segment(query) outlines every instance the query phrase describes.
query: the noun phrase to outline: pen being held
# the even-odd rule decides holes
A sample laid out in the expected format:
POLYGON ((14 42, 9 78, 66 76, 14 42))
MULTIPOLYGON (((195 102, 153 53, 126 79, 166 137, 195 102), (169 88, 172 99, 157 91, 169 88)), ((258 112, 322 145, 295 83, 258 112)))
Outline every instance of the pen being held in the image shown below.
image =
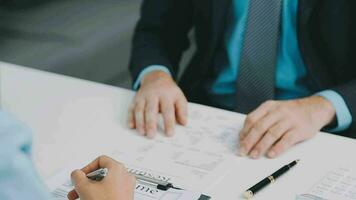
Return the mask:
POLYGON ((74 190, 70 191, 67 196, 69 200, 74 200, 79 198, 85 200, 94 200, 101 199, 99 200, 114 199, 133 199, 134 195, 134 191, 136 180, 126 169, 124 165, 106 156, 101 156, 83 168, 73 171, 71 175, 73 186, 74 184, 74 190))

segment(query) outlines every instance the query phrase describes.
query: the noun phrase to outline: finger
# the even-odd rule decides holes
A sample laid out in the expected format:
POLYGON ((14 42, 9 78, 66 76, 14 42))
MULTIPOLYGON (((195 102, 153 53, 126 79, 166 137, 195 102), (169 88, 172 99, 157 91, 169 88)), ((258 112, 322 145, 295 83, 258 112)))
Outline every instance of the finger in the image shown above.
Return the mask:
POLYGON ((88 178, 86 177, 86 173, 85 173, 81 170, 76 170, 71 173, 71 179, 76 191, 79 193, 80 193, 81 186, 86 183, 88 182, 88 178))
POLYGON ((144 113, 145 103, 147 103, 143 100, 140 100, 140 101, 136 103, 134 110, 135 119, 135 123, 137 131, 142 135, 146 134, 145 133, 145 128, 144 130, 145 125, 144 118, 144 113))
POLYGON ((187 123, 187 104, 188 104, 186 99, 183 97, 181 98, 177 101, 175 105, 176 113, 177 116, 176 116, 178 123, 180 123, 182 125, 186 125, 187 123))
POLYGON ((158 99, 155 98, 147 101, 145 111, 145 130, 146 134, 149 138, 153 138, 157 130, 157 117, 159 110, 159 108, 158 103, 159 105, 158 99))
POLYGON ((135 129, 135 124, 134 109, 134 104, 132 103, 129 108, 128 113, 128 125, 130 129, 135 129))
POLYGON ((289 131, 270 149, 267 155, 270 158, 275 158, 279 156, 294 145, 299 142, 297 139, 297 135, 298 133, 294 131, 289 131))
POLYGON ((112 168, 116 165, 122 165, 122 164, 111 158, 107 156, 100 156, 83 168, 82 167, 82 171, 86 174, 87 174, 96 170, 100 168, 108 168, 108 169, 112 168))
POLYGON ((241 142, 248 134, 248 133, 255 123, 256 123, 268 113, 272 108, 275 103, 272 101, 267 101, 260 106, 249 114, 247 116, 244 122, 244 125, 242 130, 241 130, 239 138, 241 142))
POLYGON ((287 121, 289 120, 281 120, 272 126, 262 138, 253 149, 251 155, 252 158, 256 159, 263 155, 265 155, 267 151, 268 150, 279 140, 280 140, 283 135, 290 130, 291 127, 289 122, 287 121))
POLYGON ((67 195, 68 200, 75 200, 79 198, 79 196, 75 190, 71 190, 73 191, 70 191, 67 195))
POLYGON ((259 141, 267 131, 270 128, 277 122, 281 119, 281 113, 277 112, 269 112, 262 118, 252 126, 245 137, 240 143, 240 154, 243 156, 247 155, 250 151, 250 156, 258 157, 256 156, 261 153, 255 151, 251 152, 252 149, 259 141))
POLYGON ((174 127, 176 122, 175 118, 175 114, 174 107, 173 103, 171 103, 167 101, 161 101, 161 107, 160 109, 162 113, 164 122, 165 132, 168 136, 172 136, 174 133, 174 127))

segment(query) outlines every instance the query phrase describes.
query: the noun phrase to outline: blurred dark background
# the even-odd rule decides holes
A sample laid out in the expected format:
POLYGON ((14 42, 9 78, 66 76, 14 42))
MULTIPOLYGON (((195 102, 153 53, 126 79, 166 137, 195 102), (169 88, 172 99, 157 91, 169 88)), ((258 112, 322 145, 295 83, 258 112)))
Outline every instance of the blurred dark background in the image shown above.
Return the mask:
MULTIPOLYGON (((140 4, 143 0, 0 0, 0 61, 7 62, 48 71, 127 88, 131 88, 131 81, 127 67, 129 62, 131 41, 135 25, 139 17, 140 4)), ((186 65, 193 49, 188 52, 183 60, 182 65, 186 65)))
POLYGON ((135 24, 139 17, 139 11, 141 0, 0 0, 0 60, 6 62, 17 64, 53 72, 95 81, 119 86, 129 88, 131 83, 127 68, 129 57, 131 39, 135 24))

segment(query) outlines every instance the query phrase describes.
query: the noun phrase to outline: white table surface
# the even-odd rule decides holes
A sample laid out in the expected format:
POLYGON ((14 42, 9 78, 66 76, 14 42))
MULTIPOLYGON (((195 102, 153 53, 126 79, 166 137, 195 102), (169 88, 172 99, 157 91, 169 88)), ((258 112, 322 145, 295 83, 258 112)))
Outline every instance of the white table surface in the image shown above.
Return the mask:
MULTIPOLYGON (((114 142, 110 140, 114 133, 106 125, 104 120, 113 120, 119 127, 126 128, 127 108, 134 93, 124 89, 91 82, 16 66, 0 62, 1 88, 1 102, 3 109, 8 110, 30 126, 34 133, 34 160, 41 176, 45 179, 54 174, 60 169, 74 161, 88 162, 97 156, 106 153, 105 143, 114 142), (97 118, 104 119, 93 123, 97 118), (103 140, 98 143, 98 136, 103 140)), ((221 182, 213 186, 207 193, 211 195, 216 199, 240 199, 241 192, 275 170, 295 159, 301 158, 300 164, 281 178, 274 184, 260 192, 254 199, 294 199, 296 194, 305 192, 327 172, 340 166, 356 166, 356 159, 354 155, 356 151, 356 141, 354 140, 325 133, 321 133, 314 138, 297 146, 279 158, 272 160, 263 159, 257 160, 236 157, 236 169, 223 178, 221 182)), ((242 119, 235 123, 243 123, 242 119)))

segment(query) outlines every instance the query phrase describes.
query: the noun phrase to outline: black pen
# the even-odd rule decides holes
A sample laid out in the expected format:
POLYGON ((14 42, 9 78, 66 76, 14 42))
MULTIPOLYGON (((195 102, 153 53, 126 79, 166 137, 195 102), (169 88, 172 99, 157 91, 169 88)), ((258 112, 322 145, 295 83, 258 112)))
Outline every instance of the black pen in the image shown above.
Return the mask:
POLYGON ((152 178, 137 174, 131 174, 135 176, 137 180, 142 181, 147 183, 156 185, 156 188, 160 190, 166 191, 171 188, 181 190, 181 188, 174 187, 172 183, 167 182, 159 180, 152 178))
POLYGON ((261 181, 250 188, 246 191, 244 192, 243 196, 248 199, 250 199, 259 191, 271 183, 275 182, 275 180, 279 177, 284 174, 297 164, 300 160, 296 160, 292 162, 291 163, 284 166, 275 172, 271 175, 261 181))

